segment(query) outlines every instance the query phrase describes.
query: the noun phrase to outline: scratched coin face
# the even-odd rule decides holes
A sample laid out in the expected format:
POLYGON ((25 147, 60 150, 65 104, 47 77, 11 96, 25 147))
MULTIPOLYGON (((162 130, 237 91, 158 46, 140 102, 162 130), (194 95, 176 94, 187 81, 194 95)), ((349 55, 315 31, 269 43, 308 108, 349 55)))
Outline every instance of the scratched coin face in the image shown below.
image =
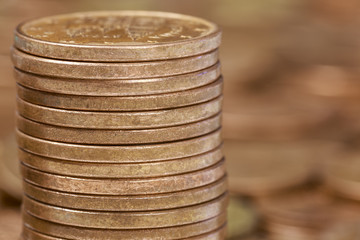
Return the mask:
POLYGON ((18 26, 15 41, 16 47, 22 50, 36 55, 56 58, 84 60, 85 52, 98 60, 110 61, 119 60, 143 60, 166 59, 191 56, 213 50, 220 44, 220 31, 216 25, 203 19, 171 13, 136 11, 112 11, 108 12, 90 12, 61 15, 43 18, 27 22, 18 26), (87 48, 83 46, 108 47, 113 53, 100 54, 96 49, 87 48), (66 53, 64 48, 71 50, 66 53), (77 57, 80 53, 81 58, 77 57))

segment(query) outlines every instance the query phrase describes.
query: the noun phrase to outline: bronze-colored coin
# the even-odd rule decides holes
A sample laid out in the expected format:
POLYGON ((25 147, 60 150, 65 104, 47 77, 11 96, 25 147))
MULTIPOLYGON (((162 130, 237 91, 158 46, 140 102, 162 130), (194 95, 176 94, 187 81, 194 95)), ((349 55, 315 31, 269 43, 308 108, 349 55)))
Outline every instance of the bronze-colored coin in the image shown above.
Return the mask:
POLYGON ((12 48, 12 60, 15 67, 24 71, 41 75, 68 78, 91 79, 123 79, 146 78, 170 76, 198 71, 214 65, 218 60, 218 52, 217 50, 201 55, 190 57, 168 60, 140 62, 125 62, 123 63, 119 62, 109 63, 101 62, 93 63, 95 62, 69 61, 45 58, 35 56, 24 53, 16 49, 12 48))
POLYGON ((14 68, 15 77, 18 83, 26 87, 42 91, 64 94, 88 96, 134 96, 154 94, 160 94, 187 90, 203 86, 214 82, 220 75, 220 62, 206 69, 191 73, 160 78, 140 79, 116 80, 110 80, 100 79, 94 80, 86 79, 58 78, 36 75, 24 72, 14 68))
MULTIPOLYGON (((208 233, 203 234, 198 236, 186 238, 186 239, 195 240, 221 240, 225 239, 226 233, 226 225, 223 225, 222 227, 218 229, 208 233)), ((26 240, 36 239, 37 240, 60 240, 60 238, 58 238, 46 235, 32 230, 26 227, 24 227, 23 234, 23 239, 26 240)), ((149 239, 147 235, 142 236, 147 239, 149 239)), ((168 240, 169 235, 166 235, 166 236, 168 240)), ((161 239, 163 239, 164 238, 159 238, 161 239)), ((159 239, 158 238, 154 238, 157 239, 159 239)))
POLYGON ((24 181, 24 193, 30 197, 44 203, 55 206, 74 209, 96 211, 139 211, 160 210, 184 207, 198 204, 209 201, 218 197, 226 191, 227 187, 226 176, 225 176, 215 182, 204 186, 188 190, 163 194, 140 195, 132 196, 104 196, 77 194, 65 193, 46 189, 35 186, 24 181))
POLYGON ((23 214, 24 223, 27 229, 23 230, 33 229, 36 231, 40 231, 45 234, 61 238, 71 239, 86 240, 90 239, 95 240, 104 240, 102 239, 116 240, 120 239, 127 240, 139 240, 144 238, 158 240, 164 239, 164 235, 169 239, 183 239, 203 234, 218 228, 226 222, 226 214, 224 213, 210 219, 201 222, 185 225, 173 227, 150 229, 140 229, 136 230, 130 229, 124 230, 110 229, 106 229, 84 228, 54 223, 40 219, 25 212, 23 214))
POLYGON ((227 225, 225 224, 220 228, 218 229, 208 233, 203 234, 199 236, 189 238, 189 239, 194 240, 222 240, 226 238, 227 232, 227 225))
POLYGON ((29 213, 41 219, 63 224, 81 227, 85 227, 107 229, 137 229, 152 228, 169 227, 182 225, 200 222, 209 219, 218 215, 225 211, 228 199, 228 195, 225 193, 220 197, 208 202, 188 207, 185 207, 177 209, 153 211, 141 212, 104 212, 82 211, 51 206, 38 202, 27 197, 24 197, 24 208, 29 213))
POLYGON ((229 188, 231 192, 253 196, 259 196, 268 194, 291 187, 299 185, 309 180, 313 175, 313 169, 317 154, 313 147, 311 147, 311 143, 307 144, 299 142, 275 142, 271 143, 267 142, 253 142, 227 141, 224 148, 227 159, 227 167, 229 174, 229 188))
POLYGON ((57 159, 44 157, 32 154, 21 149, 19 149, 18 158, 26 165, 38 170, 59 175, 64 175, 65 172, 67 176, 102 178, 117 178, 120 176, 123 178, 145 178, 181 174, 206 168, 219 162, 223 157, 223 151, 222 144, 216 148, 202 154, 189 157, 171 160, 153 162, 119 163, 98 163, 61 160, 57 159))
POLYGON ((137 111, 165 109, 180 107, 202 103, 215 98, 221 95, 223 83, 222 77, 218 79, 218 80, 208 85, 189 90, 165 94, 154 95, 136 96, 110 97, 106 96, 80 96, 57 94, 34 90, 17 85, 17 93, 20 98, 28 102, 39 105, 44 106, 63 109, 72 110, 103 111, 137 111))
POLYGON ((19 114, 26 118, 39 122, 54 125, 66 127, 100 129, 134 129, 155 128, 178 125, 199 121, 215 115, 220 112, 222 103, 222 96, 204 103, 177 108, 151 111, 127 112, 104 112, 67 110, 45 107, 29 103, 18 98, 17 101, 19 114))
POLYGON ((360 178, 359 174, 360 166, 360 158, 358 152, 353 152, 346 155, 341 156, 341 158, 335 159, 333 161, 329 162, 327 166, 325 171, 326 183, 327 185, 341 196, 355 200, 360 200, 360 195, 359 191, 360 187, 360 178))
POLYGON ((66 160, 88 162, 107 163, 123 163, 146 162, 151 162, 181 158, 197 155, 207 152, 217 147, 221 144, 221 129, 206 135, 188 140, 167 143, 127 146, 100 146, 73 144, 54 142, 40 139, 32 137, 17 131, 17 140, 19 147, 29 152, 42 156, 66 160))
POLYGON ((100 129, 85 129, 60 127, 46 124, 38 123, 27 119, 17 115, 17 126, 20 131, 31 136, 43 139, 54 141, 71 143, 86 144, 108 145, 127 144, 138 144, 157 143, 174 141, 187 139, 207 134, 216 130, 221 126, 221 114, 218 114, 210 118, 197 122, 178 126, 150 129, 129 130, 117 129, 112 130, 100 129))
POLYGON ((65 192, 101 195, 137 195, 146 194, 167 193, 177 191, 186 190, 207 185, 216 181, 225 175, 225 168, 224 159, 218 163, 210 167, 194 172, 176 175, 153 178, 121 178, 121 176, 118 178, 87 178, 71 177, 46 173, 32 169, 22 164, 21 167, 21 171, 25 181, 46 188, 65 192))
POLYGON ((215 24, 199 18, 173 13, 142 11, 99 11, 68 14, 42 18, 24 23, 18 26, 15 36, 15 46, 20 49, 31 54, 52 58, 85 61, 112 61, 116 62, 123 61, 143 61, 169 59, 196 55, 208 52, 216 48, 220 45, 221 32, 215 24))

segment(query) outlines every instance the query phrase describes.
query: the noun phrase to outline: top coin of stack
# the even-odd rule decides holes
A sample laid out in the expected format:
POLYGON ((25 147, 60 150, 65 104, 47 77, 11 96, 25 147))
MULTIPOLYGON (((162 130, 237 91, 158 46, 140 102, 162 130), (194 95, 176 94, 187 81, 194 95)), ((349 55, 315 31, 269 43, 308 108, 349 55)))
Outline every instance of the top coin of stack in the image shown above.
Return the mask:
POLYGON ((23 23, 15 30, 15 43, 12 53, 18 92, 17 134, 22 174, 24 181, 23 239, 90 239, 160 239, 224 239, 226 222, 227 188, 221 134, 222 80, 218 55, 221 33, 216 25, 198 18, 170 13, 134 11, 78 13, 48 17, 23 23))

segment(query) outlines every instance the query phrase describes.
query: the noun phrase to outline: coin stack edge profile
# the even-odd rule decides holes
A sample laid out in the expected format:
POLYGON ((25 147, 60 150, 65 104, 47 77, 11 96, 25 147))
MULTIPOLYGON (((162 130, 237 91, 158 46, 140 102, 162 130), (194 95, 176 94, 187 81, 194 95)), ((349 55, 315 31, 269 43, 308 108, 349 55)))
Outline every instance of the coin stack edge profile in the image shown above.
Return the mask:
POLYGON ((227 181, 221 131, 222 92, 223 84, 218 56, 218 50, 221 40, 221 31, 215 24, 199 18, 173 13, 142 11, 101 11, 68 14, 46 17, 22 23, 15 30, 14 46, 11 51, 17 85, 17 137, 24 193, 23 202, 23 239, 226 239, 226 210, 228 202, 227 181))

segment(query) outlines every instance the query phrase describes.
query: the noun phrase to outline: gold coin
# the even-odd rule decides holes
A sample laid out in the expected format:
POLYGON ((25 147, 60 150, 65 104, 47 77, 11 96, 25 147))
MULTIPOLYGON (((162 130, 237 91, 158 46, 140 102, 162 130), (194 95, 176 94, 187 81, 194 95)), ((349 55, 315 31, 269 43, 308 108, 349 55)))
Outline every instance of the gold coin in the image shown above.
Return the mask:
POLYGON ((104 112, 67 110, 45 107, 29 103, 24 101, 19 98, 17 100, 19 114, 24 117, 38 122, 60 126, 77 128, 106 129, 135 129, 154 128, 178 125, 199 121, 215 115, 220 112, 222 103, 222 96, 210 101, 195 105, 177 108, 151 111, 129 112, 104 112))
POLYGON ((310 143, 307 144, 299 142, 276 142, 272 143, 266 142, 253 142, 227 141, 224 146, 225 154, 227 157, 227 167, 229 174, 229 188, 232 193, 243 194, 251 196, 260 196, 269 194, 281 190, 299 185, 306 182, 313 176, 314 158, 317 156, 313 146, 312 148, 310 143))
POLYGON ((152 129, 126 130, 85 129, 60 127, 46 124, 38 123, 27 119, 17 115, 17 126, 20 131, 31 136, 43 139, 54 141, 71 143, 86 144, 111 145, 122 144, 136 144, 157 143, 181 140, 192 138, 207 134, 216 130, 221 126, 221 113, 209 118, 201 121, 177 126, 152 129))
POLYGON ((125 145, 121 146, 100 146, 73 144, 54 142, 40 139, 32 137, 17 131, 17 140, 19 147, 29 152, 46 157, 75 161, 105 163, 123 163, 146 162, 150 162, 166 160, 172 160, 178 158, 183 158, 201 154, 209 151, 217 147, 221 144, 221 129, 206 135, 188 140, 169 143, 155 144, 139 145, 129 146, 125 145))
POLYGON ((19 84, 33 89, 48 92, 73 95, 92 96, 135 96, 168 93, 182 91, 204 86, 213 82, 220 77, 220 64, 218 61, 217 64, 205 69, 195 72, 179 75, 170 76, 161 78, 139 79, 117 80, 111 80, 99 79, 95 80, 85 79, 60 78, 41 76, 23 72, 17 69, 14 69, 15 78, 19 84))
POLYGON ((225 168, 224 159, 218 163, 210 167, 193 172, 178 175, 150 178, 121 178, 121 175, 117 178, 82 178, 51 174, 32 169, 22 164, 20 166, 23 178, 29 183, 49 189, 65 192, 101 195, 138 195, 145 194, 168 193, 170 192, 186 190, 207 185, 217 181, 225 175, 225 168))
POLYGON ((82 211, 51 206, 38 202, 27 197, 24 197, 24 208, 28 213, 41 219, 63 224, 81 227, 108 229, 133 229, 156 228, 177 226, 199 222, 209 219, 218 215, 225 211, 228 199, 228 195, 225 193, 220 197, 208 202, 188 207, 185 207, 177 209, 141 212, 104 212, 82 211))
POLYGON ((208 85, 196 88, 190 90, 164 94, 155 95, 135 96, 111 97, 107 96, 80 96, 57 94, 34 90, 17 85, 17 93, 18 97, 33 104, 50 107, 71 110, 104 111, 137 111, 165 109, 180 107, 202 103, 215 98, 221 95, 223 83, 222 77, 218 79, 218 80, 208 85))
POLYGON ((99 11, 68 14, 42 18, 26 22, 18 26, 15 35, 15 46, 23 51, 36 55, 52 58, 85 61, 112 61, 116 62, 123 61, 143 61, 169 59, 196 55, 211 51, 220 45, 221 33, 218 27, 214 24, 202 19, 184 15, 172 13, 141 11, 99 11))
POLYGON ((65 173, 68 176, 106 178, 117 178, 120 176, 124 178, 142 178, 163 176, 181 174, 198 170, 208 167, 217 163, 223 158, 223 151, 222 144, 216 148, 202 154, 189 157, 171 160, 153 162, 119 163, 100 163, 62 160, 44 157, 32 154, 21 149, 19 149, 18 158, 26 165, 34 169, 50 173, 61 175, 65 173))
POLYGON ((139 211, 160 210, 176 208, 194 205, 209 201, 218 197, 226 191, 227 187, 226 176, 225 176, 215 182, 204 186, 188 190, 163 194, 140 195, 132 196, 104 196, 77 194, 65 193, 46 189, 35 186, 24 181, 24 193, 31 198, 50 205, 75 209, 97 211, 139 211))
POLYGON ((24 211, 23 216, 25 227, 23 232, 28 232, 31 228, 38 232, 40 231, 45 234, 61 238, 72 239, 86 240, 90 238, 94 240, 104 240, 102 239, 116 240, 120 239, 125 240, 141 240, 145 238, 149 239, 160 240, 165 236, 171 239, 182 239, 203 234, 218 228, 226 223, 226 214, 224 213, 210 219, 196 223, 173 227, 150 229, 140 229, 136 230, 132 229, 123 230, 111 229, 104 229, 84 228, 54 223, 40 219, 25 212, 24 211))
POLYGON ((214 65, 218 60, 218 52, 217 50, 197 56, 168 60, 140 62, 122 62, 116 62, 112 63, 98 62, 67 61, 55 59, 43 58, 27 54, 12 47, 11 53, 13 63, 15 67, 24 71, 41 75, 68 78, 91 79, 122 79, 145 78, 159 77, 175 75, 198 71, 214 65))

